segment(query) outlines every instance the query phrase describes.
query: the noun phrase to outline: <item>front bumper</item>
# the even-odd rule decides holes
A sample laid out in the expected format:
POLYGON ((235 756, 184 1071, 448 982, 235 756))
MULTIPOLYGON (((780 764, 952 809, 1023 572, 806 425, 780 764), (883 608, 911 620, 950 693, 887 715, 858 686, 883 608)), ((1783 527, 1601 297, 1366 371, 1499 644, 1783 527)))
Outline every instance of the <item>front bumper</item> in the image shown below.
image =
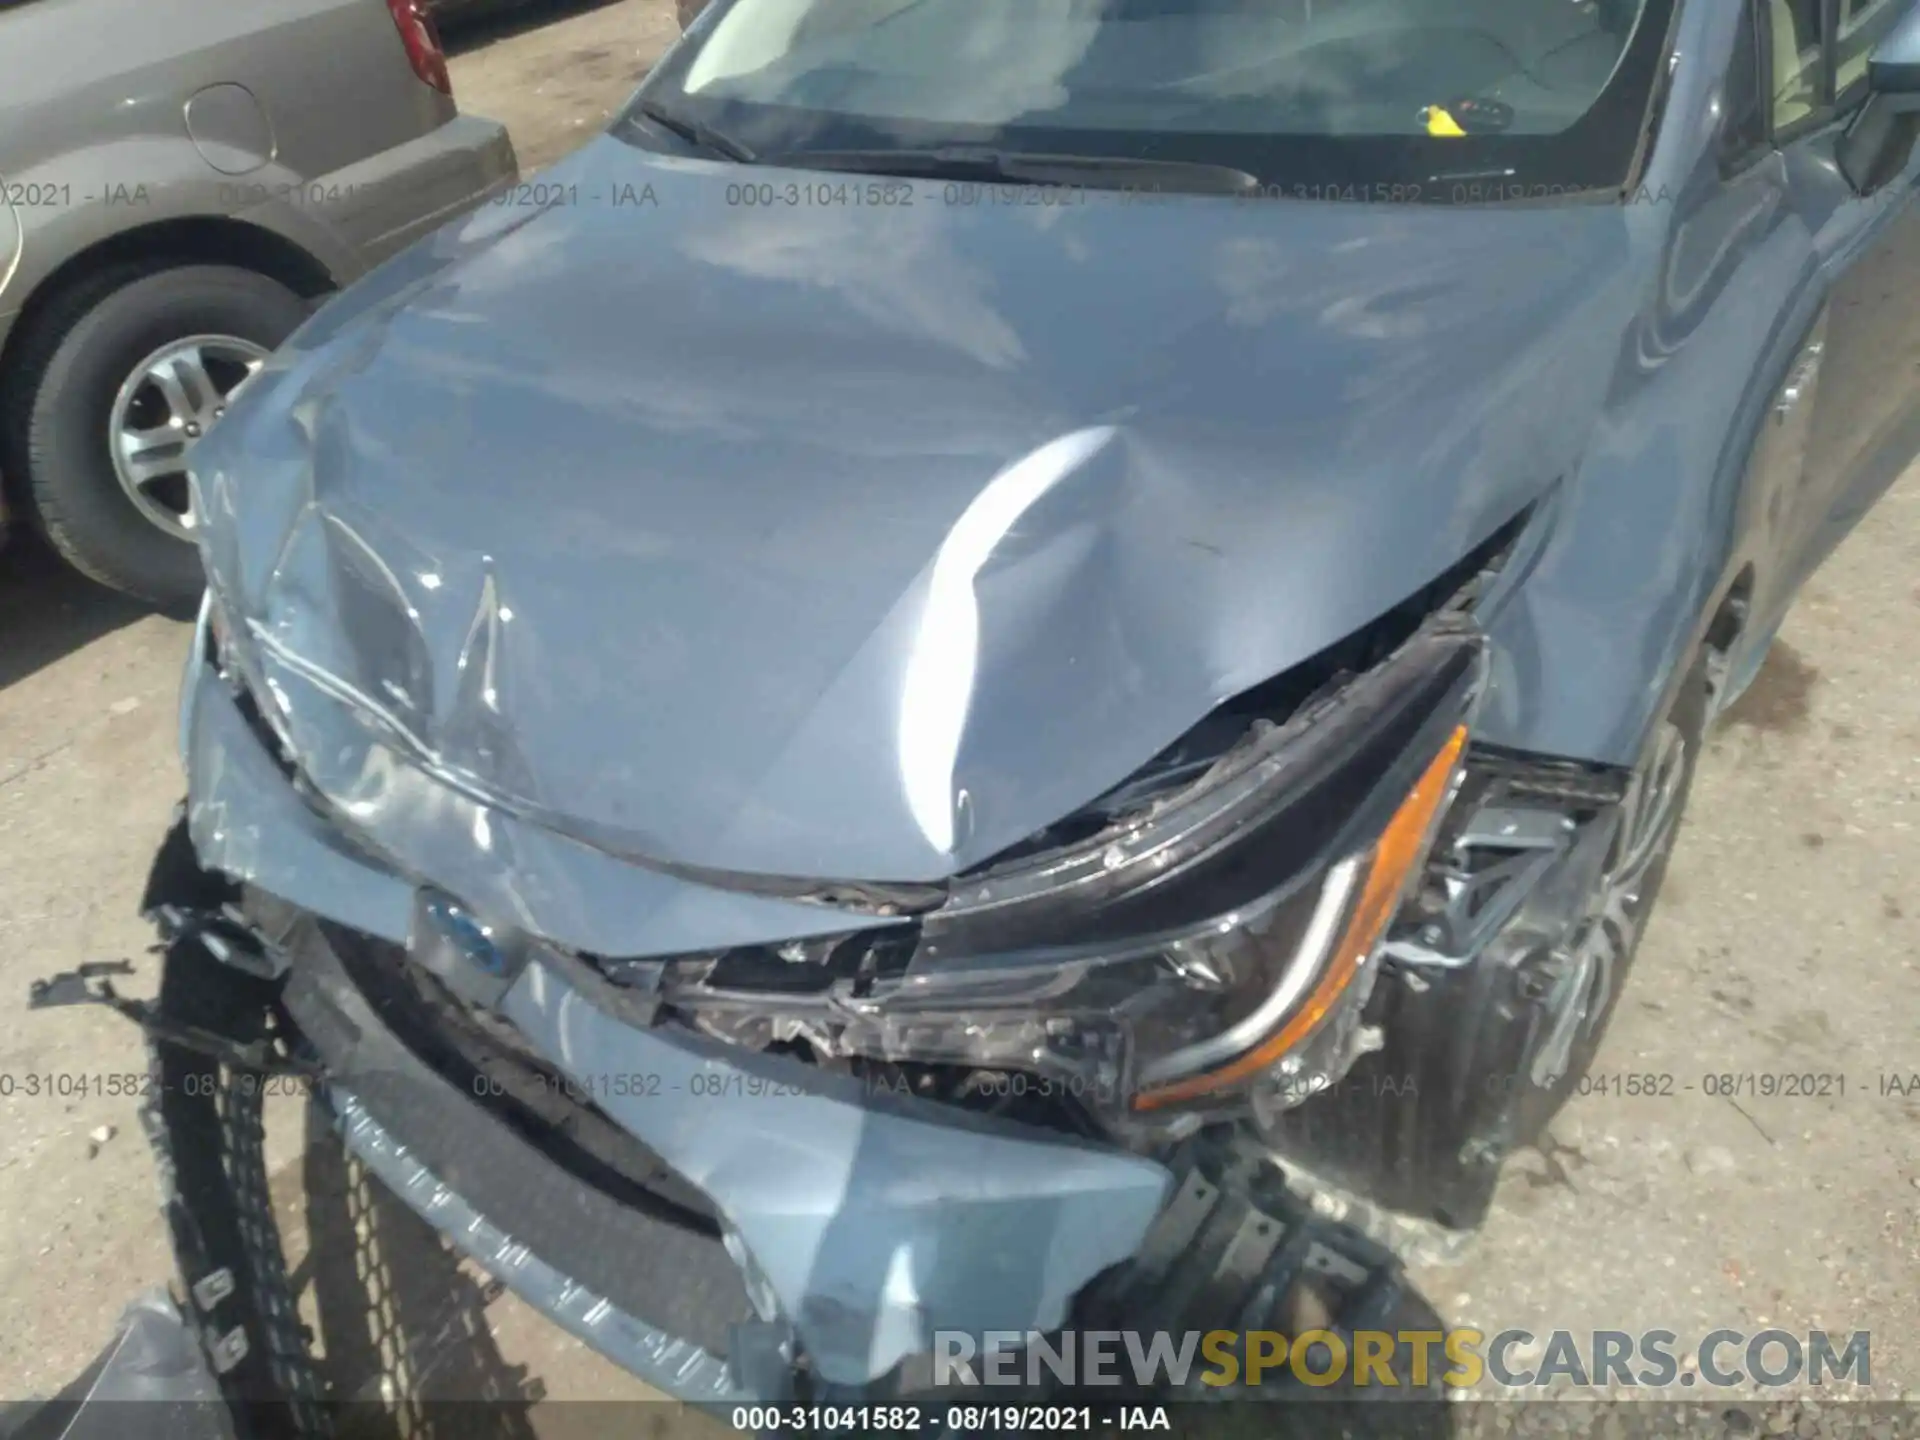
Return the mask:
POLYGON ((1162 1205, 1172 1177, 1156 1162, 991 1124, 928 1103, 865 1095, 797 1063, 739 1065, 716 1053, 620 1022, 550 969, 532 966, 502 1008, 569 1082, 714 1204, 725 1236, 619 1200, 567 1171, 425 1063, 389 1029, 341 964, 323 927, 307 919, 297 926, 284 1004, 324 1065, 348 1145, 422 1214, 524 1298, 619 1363, 681 1399, 723 1400, 761 1392, 733 1355, 803 1352, 829 1384, 862 1386, 934 1347, 933 1331, 1051 1330, 1065 1323, 1069 1301, 1101 1272, 1135 1255, 1162 1205))
POLYGON ((563 1168, 408 1048, 354 981, 322 921, 403 943, 411 914, 412 886, 352 850, 302 803, 249 728, 224 684, 196 657, 184 684, 181 739, 190 779, 189 828, 200 862, 289 902, 298 913, 283 942, 291 963, 283 1003, 324 1066, 347 1144, 424 1216, 527 1301, 626 1368, 678 1398, 712 1401, 766 1392, 753 1377, 785 1370, 731 1359, 802 1352, 829 1385, 864 1385, 932 1347, 934 1331, 1050 1331, 1064 1324, 1076 1294, 1138 1253, 1174 1182, 1156 1161, 865 1087, 811 1066, 754 1056, 628 1023, 552 964, 530 964, 499 1007, 534 1051, 713 1205, 721 1235, 622 1202, 563 1168))

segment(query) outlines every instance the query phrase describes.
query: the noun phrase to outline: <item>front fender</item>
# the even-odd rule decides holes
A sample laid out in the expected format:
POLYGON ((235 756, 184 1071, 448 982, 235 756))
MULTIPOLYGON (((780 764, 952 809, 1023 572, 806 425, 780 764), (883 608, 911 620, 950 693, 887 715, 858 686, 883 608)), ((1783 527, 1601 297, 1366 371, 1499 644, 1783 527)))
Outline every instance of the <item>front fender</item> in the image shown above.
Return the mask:
POLYGON ((1686 181, 1667 181, 1634 204, 1633 227, 1647 277, 1643 306, 1627 332, 1606 403, 1575 473, 1565 479, 1550 534, 1535 564, 1489 624, 1497 682, 1482 713, 1480 739, 1516 750, 1612 765, 1632 765, 1732 585, 1746 568, 1771 566, 1764 527, 1765 499, 1753 457, 1762 422, 1818 312, 1823 293, 1813 236, 1786 200, 1786 175, 1776 155, 1724 180, 1707 146, 1686 181))

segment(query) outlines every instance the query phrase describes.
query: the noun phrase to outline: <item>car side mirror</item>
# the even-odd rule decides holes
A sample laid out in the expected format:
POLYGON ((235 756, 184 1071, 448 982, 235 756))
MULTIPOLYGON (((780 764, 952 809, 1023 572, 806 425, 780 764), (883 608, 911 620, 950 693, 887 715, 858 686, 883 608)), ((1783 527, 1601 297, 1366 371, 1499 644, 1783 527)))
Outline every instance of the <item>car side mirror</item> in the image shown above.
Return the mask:
POLYGON ((1911 7, 1870 54, 1867 70, 1867 98, 1837 145, 1836 158, 1840 171, 1858 194, 1867 196, 1886 185, 1905 169, 1920 135, 1920 3, 1911 7))

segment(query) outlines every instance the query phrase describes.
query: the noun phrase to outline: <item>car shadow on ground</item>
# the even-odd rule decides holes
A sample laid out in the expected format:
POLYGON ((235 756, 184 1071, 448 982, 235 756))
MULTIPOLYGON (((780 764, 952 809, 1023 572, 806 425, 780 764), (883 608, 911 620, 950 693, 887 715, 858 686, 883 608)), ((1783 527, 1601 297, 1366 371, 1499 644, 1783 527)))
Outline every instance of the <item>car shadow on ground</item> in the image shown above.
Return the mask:
POLYGON ((507 40, 573 16, 615 5, 619 0, 463 0, 449 13, 444 9, 435 15, 446 55, 456 57, 500 41, 507 40))
POLYGON ((148 606, 102 587, 69 568, 36 536, 17 532, 0 552, 0 692, 97 639, 153 613, 148 606))

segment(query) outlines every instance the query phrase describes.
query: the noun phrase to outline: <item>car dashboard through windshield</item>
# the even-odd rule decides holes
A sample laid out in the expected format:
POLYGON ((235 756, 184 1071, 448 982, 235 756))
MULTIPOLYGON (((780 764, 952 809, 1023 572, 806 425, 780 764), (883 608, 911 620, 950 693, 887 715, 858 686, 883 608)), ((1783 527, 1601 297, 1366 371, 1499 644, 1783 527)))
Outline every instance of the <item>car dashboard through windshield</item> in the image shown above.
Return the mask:
POLYGON ((747 0, 721 16, 683 78, 687 95, 916 123, 1336 136, 1434 134, 1427 111, 1468 99, 1492 102, 1490 127, 1546 136, 1566 129, 1592 106, 1619 65, 1641 7, 1632 0, 1446 0, 1112 0, 1035 7, 996 0, 747 0))

